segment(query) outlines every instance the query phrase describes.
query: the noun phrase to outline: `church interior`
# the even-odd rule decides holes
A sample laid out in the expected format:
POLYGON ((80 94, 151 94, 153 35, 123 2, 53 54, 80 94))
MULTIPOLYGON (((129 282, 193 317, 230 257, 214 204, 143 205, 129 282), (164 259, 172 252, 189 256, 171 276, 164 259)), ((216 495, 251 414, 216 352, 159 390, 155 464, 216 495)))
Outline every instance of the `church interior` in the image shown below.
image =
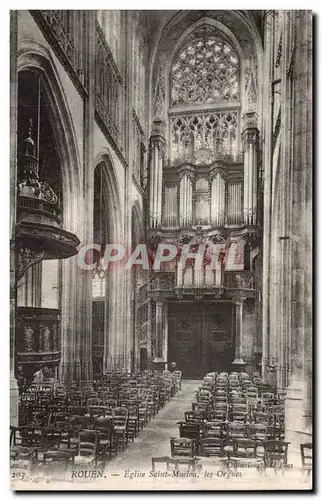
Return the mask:
POLYGON ((106 470, 138 463, 142 453, 149 469, 157 470, 158 456, 167 457, 166 465, 197 470, 204 456, 237 461, 236 455, 270 468, 272 452, 284 464, 296 462, 310 480, 312 450, 312 13, 302 10, 132 10, 11 10, 10 71, 10 431, 12 470, 24 463, 27 471, 48 469, 57 461, 85 473, 103 463, 106 470), (144 246, 152 260, 160 245, 215 247, 220 254, 213 267, 197 269, 194 257, 182 265, 178 258, 158 266, 104 266, 103 254, 110 245, 122 246, 128 254, 144 246), (239 449, 241 437, 249 440, 244 456, 239 449))

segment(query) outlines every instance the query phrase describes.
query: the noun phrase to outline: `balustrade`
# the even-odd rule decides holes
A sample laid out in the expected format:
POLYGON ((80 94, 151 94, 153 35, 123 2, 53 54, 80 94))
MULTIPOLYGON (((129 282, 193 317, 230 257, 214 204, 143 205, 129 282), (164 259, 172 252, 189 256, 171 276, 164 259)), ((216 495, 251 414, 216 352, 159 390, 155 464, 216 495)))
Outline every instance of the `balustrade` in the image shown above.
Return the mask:
POLYGON ((86 11, 77 10, 41 10, 31 12, 44 30, 46 34, 54 38, 59 46, 71 67, 77 76, 81 84, 85 85, 85 62, 86 56, 84 48, 86 37, 85 19, 86 11))
POLYGON ((95 109, 99 116, 115 143, 119 145, 122 140, 119 134, 120 108, 120 104, 122 85, 122 79, 119 73, 111 52, 108 46, 103 32, 98 22, 96 22, 96 42, 95 65, 95 109))

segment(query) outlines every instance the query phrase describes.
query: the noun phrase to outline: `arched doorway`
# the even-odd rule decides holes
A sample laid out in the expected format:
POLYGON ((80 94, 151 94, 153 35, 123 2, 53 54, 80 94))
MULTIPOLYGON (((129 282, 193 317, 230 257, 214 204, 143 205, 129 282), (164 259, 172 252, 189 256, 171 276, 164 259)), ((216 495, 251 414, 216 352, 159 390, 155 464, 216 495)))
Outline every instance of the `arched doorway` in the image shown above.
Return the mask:
POLYGON ((123 276, 120 275, 120 268, 116 265, 106 267, 104 260, 106 245, 117 244, 121 243, 121 206, 118 193, 118 185, 114 173, 113 166, 108 156, 104 155, 97 164, 94 173, 93 229, 93 243, 100 246, 100 252, 94 250, 93 255, 95 266, 92 276, 92 338, 93 360, 93 377, 110 370, 124 367, 124 345, 122 317, 122 302, 121 293, 123 276))

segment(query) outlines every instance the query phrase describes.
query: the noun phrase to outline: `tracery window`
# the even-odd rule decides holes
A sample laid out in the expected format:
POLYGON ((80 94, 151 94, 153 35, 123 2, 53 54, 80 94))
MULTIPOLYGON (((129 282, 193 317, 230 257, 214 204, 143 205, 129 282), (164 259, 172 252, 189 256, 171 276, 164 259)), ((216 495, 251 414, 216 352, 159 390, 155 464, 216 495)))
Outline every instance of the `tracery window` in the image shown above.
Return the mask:
POLYGON ((224 154, 236 159, 239 149, 238 133, 239 127, 239 112, 237 108, 236 110, 210 112, 201 114, 195 114, 183 113, 178 116, 172 116, 171 120, 172 144, 172 160, 181 159, 185 159, 196 164, 203 163, 209 163, 213 161, 216 154, 224 154))
POLYGON ((235 162, 240 152, 240 111, 240 63, 236 52, 229 42, 212 31, 207 31, 203 29, 192 36, 179 51, 172 65, 170 79, 171 85, 170 96, 170 104, 171 162, 186 160, 196 164, 205 164, 213 162, 216 156, 228 156, 235 162))
POLYGON ((204 37, 190 40, 179 53, 172 67, 171 78, 172 78, 171 105, 176 106, 195 103, 212 103, 223 100, 237 100, 239 97, 239 61, 236 53, 228 43, 221 39, 216 37, 204 37))

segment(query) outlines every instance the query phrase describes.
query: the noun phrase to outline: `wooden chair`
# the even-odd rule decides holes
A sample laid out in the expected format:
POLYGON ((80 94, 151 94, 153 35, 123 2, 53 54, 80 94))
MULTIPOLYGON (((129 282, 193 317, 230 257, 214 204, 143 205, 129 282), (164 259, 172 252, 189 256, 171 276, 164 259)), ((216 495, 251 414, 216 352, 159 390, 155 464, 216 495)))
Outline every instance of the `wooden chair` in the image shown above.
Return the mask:
POLYGON ((112 453, 117 453, 116 446, 114 440, 113 419, 110 417, 99 417, 94 421, 95 429, 98 433, 98 445, 97 452, 98 458, 102 458, 104 465, 108 456, 110 460, 112 453))
POLYGON ((215 407, 219 404, 228 404, 228 395, 218 395, 218 393, 216 393, 214 397, 213 406, 215 407))
POLYGON ((262 423, 251 423, 247 425, 247 433, 249 438, 259 441, 263 442, 267 440, 268 426, 262 423))
POLYGON ((261 473, 264 468, 264 460, 263 456, 258 456, 257 452, 258 446, 257 440, 241 438, 243 439, 234 439, 232 442, 232 451, 228 451, 228 460, 237 468, 241 462, 244 466, 257 468, 261 473))
POLYGON ((217 437, 206 437, 200 440, 200 452, 201 456, 207 457, 216 456, 220 456, 220 458, 223 454, 223 441, 221 438, 217 437))
POLYGON ((203 412, 206 418, 207 411, 211 409, 211 406, 207 403, 203 403, 193 402, 192 404, 191 402, 192 410, 193 412, 197 411, 198 412, 203 412))
POLYGON ((246 405, 246 398, 242 396, 238 395, 239 396, 231 395, 229 399, 231 405, 246 405))
POLYGON ((112 409, 114 435, 115 433, 117 448, 121 442, 123 452, 127 443, 127 436, 128 420, 128 416, 129 412, 127 408, 117 407, 112 409))
POLYGON ((196 424, 192 423, 180 422, 179 432, 180 438, 187 438, 193 440, 196 452, 198 453, 200 440, 203 435, 203 424, 196 424))
POLYGON ((246 423, 249 416, 249 413, 248 408, 246 404, 237 404, 233 403, 231 407, 230 416, 231 420, 236 421, 240 421, 246 423))
POLYGON ((61 444, 62 438, 62 431, 56 428, 48 428, 43 430, 42 434, 41 445, 42 452, 45 453, 45 452, 59 449, 61 444))
POLYGON ((66 470, 67 466, 73 466, 75 454, 69 451, 59 450, 48 451, 44 452, 43 457, 42 466, 45 470, 51 474, 54 473, 61 473, 66 470))
POLYGON ((227 425, 227 437, 231 439, 236 439, 247 438, 248 436, 247 432, 247 428, 243 422, 237 421, 233 421, 235 422, 228 422, 227 425))
POLYGON ((181 383, 182 375, 182 371, 177 370, 173 372, 173 374, 175 378, 175 382, 176 390, 181 390, 181 383))
POLYGON ((192 411, 188 411, 186 412, 185 413, 185 421, 191 423, 201 424, 204 422, 205 416, 204 412, 192 411))
POLYGON ((278 440, 268 440, 264 442, 264 457, 265 467, 270 468, 274 468, 275 473, 277 469, 281 469, 284 473, 284 469, 287 464, 288 452, 288 445, 291 443, 287 442, 278 440))
POLYGON ((221 397, 228 397, 228 392, 226 388, 216 388, 214 392, 214 399, 217 400, 221 397))
POLYGON ((12 428, 11 443, 14 446, 20 446, 24 448, 34 448, 40 452, 42 448, 41 444, 42 438, 42 431, 37 429, 31 426, 17 426, 19 427, 12 428))
POLYGON ((144 397, 140 399, 139 404, 139 428, 141 431, 146 424, 147 424, 148 420, 148 410, 147 399, 144 397))
POLYGON ((33 448, 16 445, 10 451, 10 468, 12 472, 19 473, 17 472, 24 473, 28 473, 32 471, 37 460, 37 449, 33 448))
POLYGON ((214 420, 218 420, 227 421, 228 411, 229 408, 227 403, 215 403, 213 414, 213 418, 214 420))
POLYGON ((269 422, 268 426, 267 437, 268 435, 268 440, 283 440, 285 435, 285 429, 284 418, 281 422, 275 418, 269 422))
POLYGON ((225 425, 222 421, 208 421, 204 423, 204 437, 214 437, 222 439, 224 435, 224 431, 225 425))
POLYGON ((313 448, 312 443, 305 443, 300 445, 301 456, 302 468, 303 472, 307 472, 307 476, 310 476, 312 472, 313 454, 313 448))
POLYGON ((127 403, 127 408, 129 413, 128 417, 127 438, 130 438, 133 442, 139 431, 139 403, 136 401, 129 400, 127 403))
POLYGON ((177 458, 181 460, 185 460, 186 461, 194 457, 196 453, 196 448, 194 440, 187 438, 170 438, 171 455, 173 458, 177 458))
POLYGON ((87 469, 93 468, 96 464, 97 455, 98 439, 98 432, 91 430, 87 430, 79 433, 78 455, 75 456, 74 462, 75 466, 80 467, 89 468, 87 469))
POLYGON ((256 411, 252 412, 252 419, 254 423, 262 423, 266 425, 268 425, 269 421, 269 416, 267 412, 259 412, 256 411))
POLYGON ((190 471, 196 471, 197 467, 197 458, 191 458, 182 462, 180 458, 176 458, 165 456, 162 457, 152 457, 152 472, 156 472, 156 470, 160 470, 163 465, 163 468, 166 472, 177 471, 184 466, 190 471), (158 469, 155 467, 158 466, 158 469))

